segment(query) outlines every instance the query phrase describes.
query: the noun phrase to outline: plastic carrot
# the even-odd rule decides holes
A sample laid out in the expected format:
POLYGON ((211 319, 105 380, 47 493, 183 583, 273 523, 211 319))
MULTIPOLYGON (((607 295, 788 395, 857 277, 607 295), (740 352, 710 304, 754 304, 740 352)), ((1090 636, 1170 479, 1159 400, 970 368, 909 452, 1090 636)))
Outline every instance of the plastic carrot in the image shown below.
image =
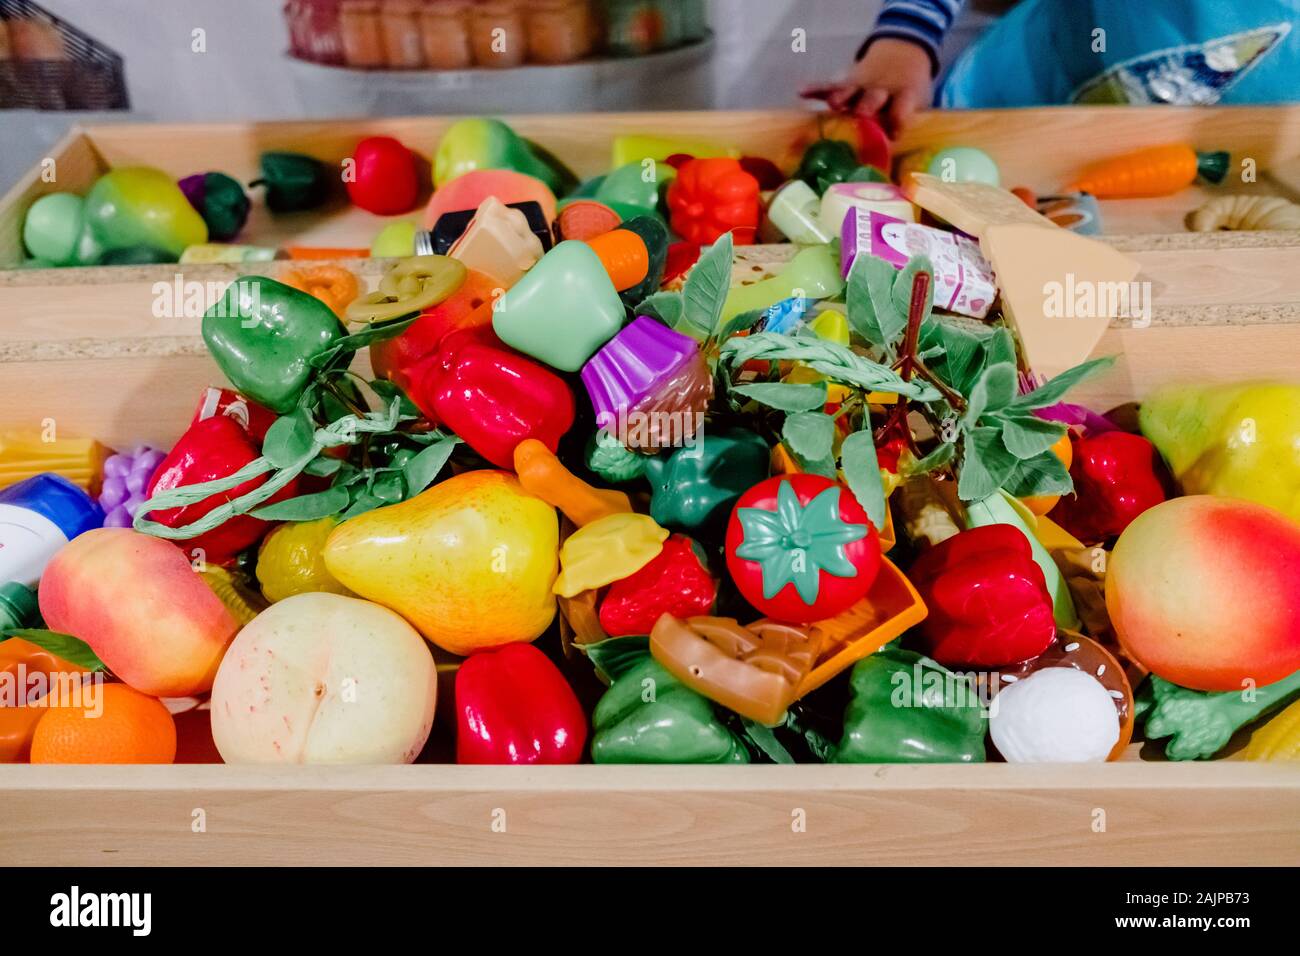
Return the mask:
POLYGON ((543 443, 535 439, 525 439, 516 446, 513 456, 513 462, 520 482, 526 491, 560 510, 579 528, 610 514, 632 512, 631 504, 627 494, 610 489, 595 488, 573 475, 543 443))
POLYGON ((1093 164, 1069 187, 1069 191, 1087 192, 1099 198, 1132 198, 1165 196, 1176 192, 1192 184, 1198 176, 1211 183, 1219 183, 1226 173, 1229 159, 1227 151, 1198 152, 1183 144, 1145 148, 1093 164))

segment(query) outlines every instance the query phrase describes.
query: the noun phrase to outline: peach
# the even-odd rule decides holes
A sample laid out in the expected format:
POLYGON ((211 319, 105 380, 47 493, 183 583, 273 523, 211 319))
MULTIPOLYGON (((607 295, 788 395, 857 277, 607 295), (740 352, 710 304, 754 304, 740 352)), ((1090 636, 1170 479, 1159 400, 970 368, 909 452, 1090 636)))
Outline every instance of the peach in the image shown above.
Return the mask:
POLYGON ((39 606, 48 628, 83 639, 114 674, 137 691, 155 697, 183 697, 209 691, 224 651, 239 628, 236 619, 193 568, 183 552, 170 542, 125 528, 101 528, 81 534, 60 550, 46 568, 39 586, 39 606))
POLYGON ((1119 537, 1109 561, 1106 576, 1106 604, 1124 650, 1153 673, 1178 685, 1206 691, 1228 691, 1273 683, 1300 669, 1300 525, 1272 508, 1246 501, 1210 496, 1189 496, 1162 502, 1139 515, 1119 537))
POLYGON ((431 729, 436 700, 436 668, 427 643, 400 615, 369 601, 322 592, 293 595, 269 607, 238 633, 217 673, 211 696, 212 734, 217 748, 226 763, 380 764, 412 762, 421 751, 431 729))

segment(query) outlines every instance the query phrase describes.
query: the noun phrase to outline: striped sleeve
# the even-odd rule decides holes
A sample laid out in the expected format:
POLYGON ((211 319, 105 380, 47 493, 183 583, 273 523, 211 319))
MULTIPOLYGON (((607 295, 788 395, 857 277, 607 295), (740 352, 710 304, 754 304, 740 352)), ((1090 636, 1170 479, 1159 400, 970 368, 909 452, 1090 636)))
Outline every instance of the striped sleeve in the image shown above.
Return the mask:
POLYGON ((960 11, 965 0, 885 0, 883 8, 871 33, 858 51, 858 59, 862 57, 872 42, 884 36, 908 40, 918 44, 930 55, 933 72, 938 72, 938 54, 944 38, 960 11))

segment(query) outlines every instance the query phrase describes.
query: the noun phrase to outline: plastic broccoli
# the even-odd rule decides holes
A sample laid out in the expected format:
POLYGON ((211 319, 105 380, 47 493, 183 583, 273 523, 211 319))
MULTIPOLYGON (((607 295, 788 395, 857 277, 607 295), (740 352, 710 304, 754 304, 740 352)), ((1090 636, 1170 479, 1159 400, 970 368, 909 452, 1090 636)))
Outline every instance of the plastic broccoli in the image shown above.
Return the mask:
POLYGON ((1208 692, 1181 687, 1154 675, 1141 686, 1135 703, 1138 720, 1145 720, 1145 736, 1149 739, 1169 737, 1165 753, 1172 760, 1207 759, 1225 747, 1238 729, 1285 705, 1300 696, 1300 670, 1283 680, 1247 691, 1208 692))

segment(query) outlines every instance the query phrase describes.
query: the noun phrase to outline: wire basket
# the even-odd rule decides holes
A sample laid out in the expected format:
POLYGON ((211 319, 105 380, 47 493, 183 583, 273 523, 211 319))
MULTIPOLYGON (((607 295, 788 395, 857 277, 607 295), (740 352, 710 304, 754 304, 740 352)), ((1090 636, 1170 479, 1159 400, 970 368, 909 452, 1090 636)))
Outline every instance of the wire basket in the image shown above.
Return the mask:
POLYGON ((75 27, 29 0, 0 0, 0 109, 73 110, 100 111, 129 109, 122 57, 75 27))

